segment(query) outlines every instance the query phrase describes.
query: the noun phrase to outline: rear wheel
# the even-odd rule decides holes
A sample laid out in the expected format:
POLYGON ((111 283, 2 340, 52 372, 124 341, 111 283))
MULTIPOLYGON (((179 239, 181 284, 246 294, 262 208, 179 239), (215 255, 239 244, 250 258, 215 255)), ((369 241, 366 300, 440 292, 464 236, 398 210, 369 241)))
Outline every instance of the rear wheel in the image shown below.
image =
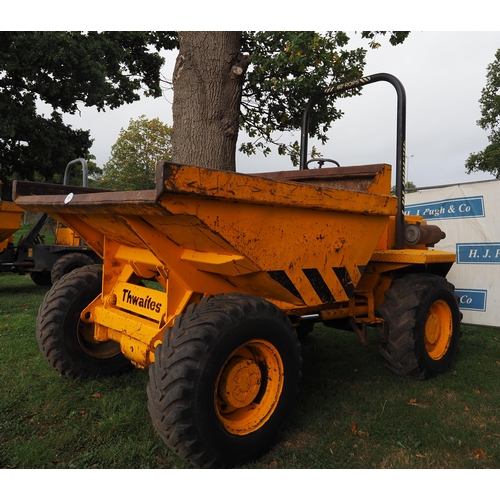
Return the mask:
POLYGON ((295 331, 286 315, 273 305, 257 297, 235 294, 227 294, 203 299, 200 304, 191 306, 177 318, 174 326, 165 333, 164 342, 155 350, 155 361, 151 366, 148 386, 149 408, 154 426, 166 444, 180 456, 194 465, 204 467, 224 467, 248 461, 255 458, 268 449, 292 408, 300 379, 300 348, 295 331))
POLYGON ((51 275, 51 280, 54 285, 58 281, 65 275, 77 268, 89 265, 95 264, 94 260, 86 254, 73 252, 62 256, 54 263, 52 268, 51 275))
POLYGON ((102 291, 102 265, 94 265, 77 269, 66 275, 55 284, 46 295, 38 311, 36 332, 39 348, 51 366, 61 374, 71 379, 86 378, 92 378, 101 375, 110 375, 120 373, 133 367, 130 362, 121 352, 120 345, 114 341, 94 342, 94 325, 80 321, 80 314, 102 291))
POLYGON ((461 334, 460 327, 461 316, 453 286, 443 277, 427 274, 413 274, 395 279, 386 293, 386 299, 378 311, 387 324, 389 337, 388 342, 380 345, 379 349, 389 367, 398 374, 420 379, 428 378, 449 368, 457 352, 461 334))
POLYGON ((39 272, 30 272, 30 276, 32 280, 36 285, 41 286, 49 286, 52 284, 50 272, 46 271, 43 271, 39 272))

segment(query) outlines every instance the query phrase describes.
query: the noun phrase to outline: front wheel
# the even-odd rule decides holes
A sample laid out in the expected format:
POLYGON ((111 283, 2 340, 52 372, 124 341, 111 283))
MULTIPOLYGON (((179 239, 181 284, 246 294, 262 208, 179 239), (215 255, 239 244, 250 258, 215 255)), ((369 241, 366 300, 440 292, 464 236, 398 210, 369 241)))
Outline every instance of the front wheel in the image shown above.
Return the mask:
POLYGON ((461 315, 453 286, 443 277, 427 274, 410 274, 394 280, 386 293, 386 299, 378 311, 388 326, 388 342, 380 345, 379 349, 389 368, 400 375, 405 375, 418 379, 425 379, 445 370, 450 366, 457 352, 461 334, 460 327, 461 315))
POLYGON ((204 298, 199 305, 192 304, 185 313, 176 318, 174 326, 165 333, 164 342, 155 350, 155 362, 151 365, 148 387, 148 406, 154 426, 166 444, 180 456, 194 465, 202 467, 225 467, 255 459, 270 446, 292 408, 300 379, 300 345, 295 331, 286 315, 273 305, 258 297, 236 294, 228 294, 204 298))
POLYGON ((102 375, 110 375, 117 374, 132 368, 130 361, 122 354, 119 343, 112 341, 94 342, 94 325, 80 321, 80 314, 102 291, 102 266, 94 264, 76 269, 62 278, 49 290, 40 307, 37 318, 36 332, 38 344, 41 352, 52 367, 61 374, 71 379, 90 378, 102 375))

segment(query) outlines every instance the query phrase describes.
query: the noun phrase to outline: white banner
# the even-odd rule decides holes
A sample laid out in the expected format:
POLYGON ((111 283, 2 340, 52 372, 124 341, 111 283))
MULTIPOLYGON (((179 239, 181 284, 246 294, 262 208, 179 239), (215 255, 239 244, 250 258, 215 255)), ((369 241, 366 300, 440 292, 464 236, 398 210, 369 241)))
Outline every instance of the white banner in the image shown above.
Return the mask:
POLYGON ((436 249, 457 253, 456 262, 447 276, 448 280, 455 285, 460 304, 464 323, 500 327, 500 180, 485 181, 422 189, 406 195, 405 213, 411 215, 422 215, 429 224, 436 223, 446 234, 446 238, 436 245, 436 249))

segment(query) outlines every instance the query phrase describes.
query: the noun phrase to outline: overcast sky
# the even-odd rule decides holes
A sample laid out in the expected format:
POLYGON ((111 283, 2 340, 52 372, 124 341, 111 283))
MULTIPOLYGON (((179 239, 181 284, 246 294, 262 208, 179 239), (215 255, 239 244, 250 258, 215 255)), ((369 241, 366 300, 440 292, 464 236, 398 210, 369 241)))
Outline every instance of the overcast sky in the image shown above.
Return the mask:
MULTIPOLYGON (((385 38, 380 38, 381 48, 368 51, 365 75, 383 72, 393 74, 404 84, 407 98, 407 131, 408 179, 420 187, 492 179, 487 173, 466 175, 464 164, 470 153, 482 150, 488 144, 487 133, 477 126, 476 122, 480 115, 478 99, 485 84, 487 67, 494 59, 496 51, 500 46, 500 32, 413 31, 401 46, 392 47, 385 38)), ((392 86, 384 81, 363 87, 363 96, 338 100, 338 105, 345 113, 344 117, 333 126, 329 133, 330 143, 320 149, 325 156, 339 161, 341 165, 355 165, 384 162, 395 165, 396 93, 392 86)), ((100 167, 109 159, 111 147, 118 137, 121 128, 127 128, 130 119, 136 119, 143 114, 148 118, 159 118, 165 123, 172 125, 171 104, 172 95, 168 92, 164 98, 152 99, 142 98, 139 102, 113 110, 99 113, 93 109, 81 108, 81 116, 67 117, 67 122, 78 128, 89 129, 95 142, 91 150, 97 159, 97 163, 100 167)), ((253 172, 292 169, 291 161, 276 154, 266 157, 260 154, 248 157, 238 152, 237 170, 241 172, 253 172)), ((162 73, 170 79, 175 55, 170 53, 162 73)), ((300 130, 289 138, 300 140, 300 130)), ((353 43, 359 45, 361 41, 357 38, 353 43)))

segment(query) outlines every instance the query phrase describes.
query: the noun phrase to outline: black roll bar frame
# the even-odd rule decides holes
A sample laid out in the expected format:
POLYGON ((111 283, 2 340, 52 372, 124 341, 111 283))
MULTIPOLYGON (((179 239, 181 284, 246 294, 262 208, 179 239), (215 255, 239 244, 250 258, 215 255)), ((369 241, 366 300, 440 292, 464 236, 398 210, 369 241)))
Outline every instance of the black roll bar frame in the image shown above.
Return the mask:
POLYGON ((395 245, 396 249, 404 249, 404 219, 405 197, 406 157, 406 94, 403 84, 394 76, 387 73, 379 73, 362 77, 358 79, 326 88, 319 91, 310 98, 303 113, 301 131, 300 162, 300 170, 308 169, 307 164, 307 154, 309 130, 310 116, 313 108, 321 99, 330 95, 337 95, 346 90, 361 87, 373 83, 381 81, 385 81, 392 84, 396 91, 397 95, 397 121, 396 144, 396 195, 398 199, 398 212, 396 216, 395 241, 395 245))

